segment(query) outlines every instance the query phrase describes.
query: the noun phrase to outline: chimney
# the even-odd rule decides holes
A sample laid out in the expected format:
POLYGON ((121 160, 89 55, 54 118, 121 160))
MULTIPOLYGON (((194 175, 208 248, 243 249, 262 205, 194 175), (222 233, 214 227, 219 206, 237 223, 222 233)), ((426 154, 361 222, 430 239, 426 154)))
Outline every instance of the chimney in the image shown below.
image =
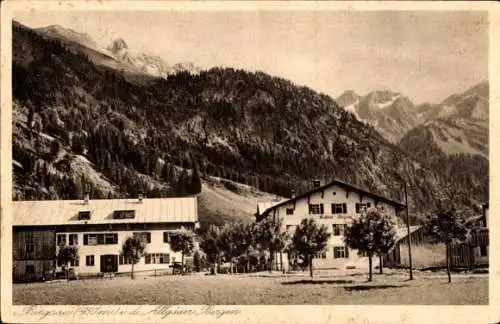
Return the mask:
POLYGON ((138 198, 139 203, 142 203, 143 199, 143 194, 141 193, 139 193, 138 198))
POLYGON ((89 202, 89 194, 87 191, 84 196, 84 204, 88 204, 89 202))
POLYGON ((321 185, 321 181, 317 179, 313 180, 313 189, 316 189, 320 187, 321 185))

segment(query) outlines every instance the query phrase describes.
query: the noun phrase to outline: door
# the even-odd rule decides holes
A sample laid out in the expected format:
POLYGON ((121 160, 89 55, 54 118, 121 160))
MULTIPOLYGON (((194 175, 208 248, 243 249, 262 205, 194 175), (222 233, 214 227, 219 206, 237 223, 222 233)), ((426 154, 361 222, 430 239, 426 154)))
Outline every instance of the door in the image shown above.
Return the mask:
POLYGON ((35 280, 35 266, 33 265, 26 265, 25 268, 25 281, 30 282, 36 281, 35 280))
POLYGON ((118 255, 109 254, 107 255, 101 255, 100 264, 100 268, 101 272, 105 273, 108 272, 117 272, 118 268, 118 255))

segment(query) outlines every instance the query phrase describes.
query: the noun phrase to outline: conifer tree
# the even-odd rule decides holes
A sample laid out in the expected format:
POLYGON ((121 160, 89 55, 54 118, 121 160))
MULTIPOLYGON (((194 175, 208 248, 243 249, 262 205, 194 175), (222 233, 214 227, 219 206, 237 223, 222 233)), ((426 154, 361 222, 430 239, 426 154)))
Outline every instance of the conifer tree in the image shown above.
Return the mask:
POLYGON ((202 186, 200 174, 198 167, 199 166, 195 166, 191 176, 190 187, 190 193, 193 194, 197 194, 201 192, 202 188, 202 186))

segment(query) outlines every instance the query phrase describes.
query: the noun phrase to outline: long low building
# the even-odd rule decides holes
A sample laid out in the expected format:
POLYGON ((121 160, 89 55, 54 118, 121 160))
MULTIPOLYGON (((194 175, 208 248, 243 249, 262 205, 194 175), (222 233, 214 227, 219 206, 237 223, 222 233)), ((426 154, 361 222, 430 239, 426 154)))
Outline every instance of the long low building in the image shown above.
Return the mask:
POLYGON ((60 245, 77 246, 79 259, 70 266, 80 275, 110 272, 130 272, 131 266, 130 261, 120 256, 122 245, 129 236, 138 235, 147 240, 146 255, 135 265, 134 270, 169 269, 175 260, 180 261, 181 256, 171 251, 169 243, 169 232, 182 229, 194 230, 198 223, 197 210, 197 201, 195 197, 177 198, 169 198, 105 199, 91 200, 87 197, 81 200, 31 201, 13 201, 13 281, 39 281, 48 273, 59 267, 56 257, 60 245))
MULTIPOLYGON (((370 192, 360 189, 340 181, 334 181, 322 186, 319 181, 315 181, 313 190, 283 201, 257 205, 257 221, 267 217, 278 217, 282 219, 287 231, 292 234, 303 218, 313 218, 320 224, 326 225, 332 235, 329 241, 325 252, 315 257, 312 265, 316 268, 333 268, 342 269, 348 267, 364 268, 368 266, 367 258, 358 255, 357 250, 350 250, 343 241, 345 228, 356 216, 361 214, 366 208, 381 206, 393 218, 395 223, 399 226, 399 213, 406 209, 406 205, 370 192)), ((290 269, 292 260, 291 261, 285 253, 281 259, 277 254, 275 267, 286 270, 290 269), (283 259, 283 264, 278 263, 283 259)), ((374 258, 374 266, 378 266, 378 258, 374 258)))
MULTIPOLYGON (((456 242, 451 245, 451 268, 464 268, 489 267, 489 240, 488 217, 488 204, 483 204, 483 215, 477 215, 467 220, 466 225, 469 229, 469 234, 467 239, 463 242, 456 242)), ((413 226, 410 232, 410 238, 412 258, 412 266, 416 269, 422 269, 446 267, 446 247, 444 243, 433 244, 424 226, 413 226)), ((396 240, 394 247, 384 257, 384 263, 389 267, 400 267, 405 268, 409 267, 408 238, 408 233, 403 230, 396 240)))

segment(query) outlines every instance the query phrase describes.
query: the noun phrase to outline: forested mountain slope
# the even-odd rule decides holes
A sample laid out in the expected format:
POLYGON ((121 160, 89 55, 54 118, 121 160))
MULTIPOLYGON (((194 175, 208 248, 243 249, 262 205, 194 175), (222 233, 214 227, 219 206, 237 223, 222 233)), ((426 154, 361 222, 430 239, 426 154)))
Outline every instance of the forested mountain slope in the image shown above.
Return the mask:
MULTIPOLYGON (((288 196, 292 186, 299 192, 308 189, 311 179, 318 178, 327 181, 335 178, 395 199, 400 199, 403 178, 407 181, 412 213, 423 214, 434 205, 436 196, 450 183, 452 192, 465 192, 462 203, 470 207, 485 200, 486 182, 459 183, 439 173, 438 169, 426 166, 384 139, 371 127, 357 120, 355 116, 341 108, 329 97, 288 81, 259 72, 254 73, 228 68, 215 68, 192 75, 187 70, 165 78, 150 79, 145 83, 136 82, 123 71, 113 68, 111 64, 97 64, 85 51, 71 50, 64 41, 44 38, 28 28, 15 23, 13 27, 13 72, 14 116, 13 154, 15 162, 14 185, 17 199, 34 199, 77 198, 83 190, 91 190, 93 197, 134 196, 140 191, 150 196, 195 194, 200 188, 200 178, 220 177, 281 196, 288 196)), ((232 213, 229 209, 220 213, 232 213)))

